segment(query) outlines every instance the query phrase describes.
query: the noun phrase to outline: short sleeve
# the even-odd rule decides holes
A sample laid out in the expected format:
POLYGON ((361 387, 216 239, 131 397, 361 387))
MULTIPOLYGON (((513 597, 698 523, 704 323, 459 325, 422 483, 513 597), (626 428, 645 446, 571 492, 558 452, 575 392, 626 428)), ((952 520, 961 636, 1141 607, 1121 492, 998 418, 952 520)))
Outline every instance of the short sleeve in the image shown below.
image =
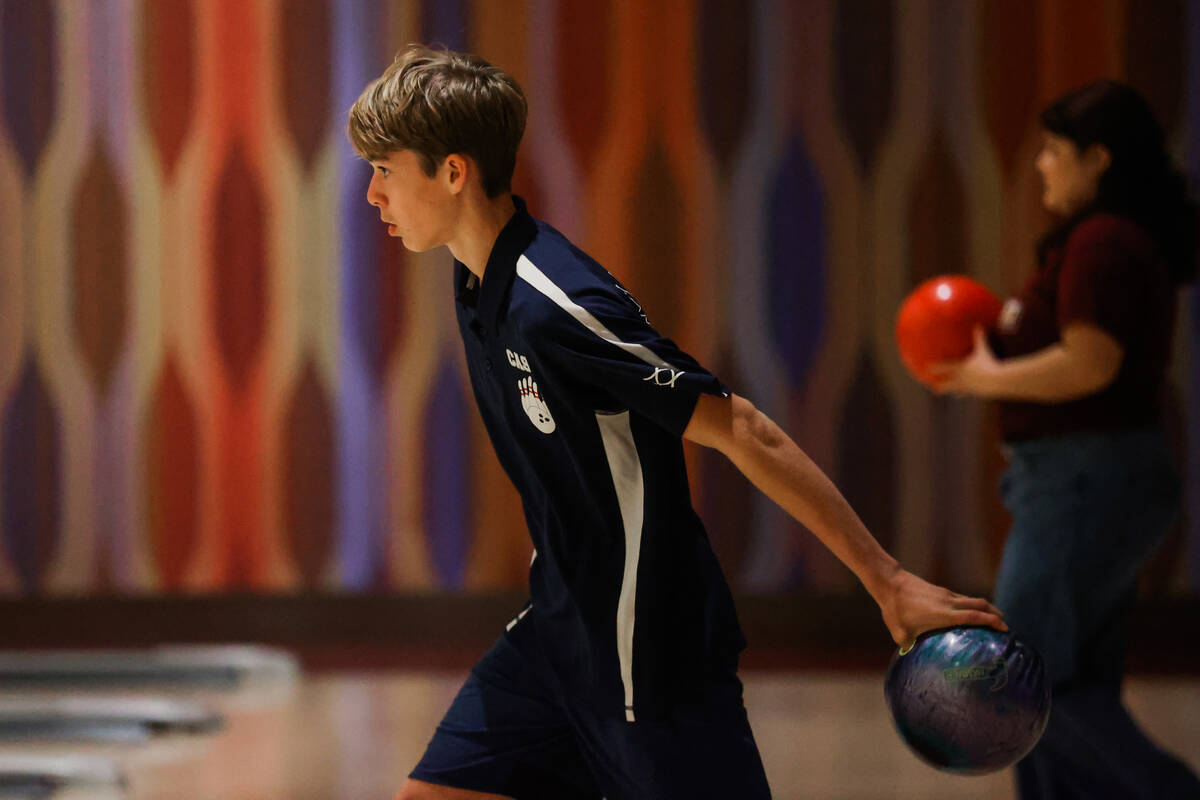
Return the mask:
POLYGON ((1154 266, 1135 254, 1135 250, 1113 233, 1112 228, 1097 221, 1082 224, 1067 243, 1058 282, 1058 322, 1060 331, 1073 322, 1086 322, 1100 328, 1123 343, 1131 340, 1137 325, 1137 315, 1146 279, 1145 271, 1154 266))
POLYGON ((729 391, 718 379, 669 339, 657 334, 633 299, 614 291, 590 291, 583 297, 553 296, 536 326, 526 334, 536 359, 557 373, 566 373, 611 399, 618 410, 630 410, 647 417, 674 435, 682 435, 689 422, 700 394, 729 396, 729 391))

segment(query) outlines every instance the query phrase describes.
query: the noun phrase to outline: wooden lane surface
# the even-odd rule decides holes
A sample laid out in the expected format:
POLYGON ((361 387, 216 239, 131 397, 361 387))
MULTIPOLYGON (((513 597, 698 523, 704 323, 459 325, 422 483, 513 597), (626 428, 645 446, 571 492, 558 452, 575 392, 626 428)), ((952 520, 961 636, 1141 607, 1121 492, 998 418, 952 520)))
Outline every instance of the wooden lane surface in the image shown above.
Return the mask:
MULTIPOLYGON (((233 694, 193 693, 185 696, 214 704, 227 714, 227 726, 219 734, 202 737, 172 736, 141 745, 68 746, 64 745, 3 745, 4 751, 99 754, 115 758, 124 766, 129 780, 127 792, 79 791, 60 794, 70 800, 176 800, 385 800, 390 799, 423 748, 464 675, 461 671, 415 672, 319 672, 289 686, 270 686, 233 694)), ((1013 794, 1007 773, 975 778, 950 777, 928 768, 907 752, 889 725, 879 677, 868 673, 744 672, 747 705, 776 799, 823 798, 854 800, 896 798, 1008 800, 1013 794)), ((1200 679, 1140 678, 1130 681, 1126 692, 1130 707, 1152 735, 1200 769, 1200 679)))

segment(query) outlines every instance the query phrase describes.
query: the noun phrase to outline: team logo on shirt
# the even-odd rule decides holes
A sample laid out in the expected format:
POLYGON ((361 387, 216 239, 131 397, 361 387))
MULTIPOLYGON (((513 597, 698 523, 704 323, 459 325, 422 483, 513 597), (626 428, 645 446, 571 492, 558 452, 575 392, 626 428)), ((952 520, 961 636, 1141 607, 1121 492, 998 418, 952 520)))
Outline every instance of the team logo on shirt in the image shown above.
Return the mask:
POLYGON ((518 381, 518 388, 523 408, 536 428, 541 432, 547 434, 552 433, 557 427, 531 373, 527 357, 506 348, 506 357, 511 366, 518 370, 530 374, 518 381))
POLYGON ((616 289, 620 291, 633 306, 643 321, 649 324, 648 318, 643 309, 631 293, 614 278, 614 285, 616 289))
POLYGON ((649 381, 653 382, 655 385, 670 388, 674 388, 676 381, 686 373, 681 370, 676 370, 666 367, 655 367, 652 374, 643 379, 644 382, 649 381))
POLYGON ((532 376, 528 376, 517 382, 522 405, 530 420, 539 431, 545 434, 551 434, 556 428, 556 424, 532 376))
POLYGON ((515 352, 510 349, 506 349, 506 355, 510 365, 517 369, 530 373, 531 371, 526 357, 515 352))

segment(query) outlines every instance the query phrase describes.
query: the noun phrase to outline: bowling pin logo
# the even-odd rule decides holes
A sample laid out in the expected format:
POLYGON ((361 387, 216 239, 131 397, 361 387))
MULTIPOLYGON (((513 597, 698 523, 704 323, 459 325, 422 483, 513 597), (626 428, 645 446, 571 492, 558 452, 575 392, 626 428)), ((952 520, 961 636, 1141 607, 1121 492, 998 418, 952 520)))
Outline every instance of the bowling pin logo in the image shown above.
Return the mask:
POLYGON ((528 376, 517 382, 523 408, 534 426, 541 432, 545 434, 551 434, 556 428, 556 424, 532 376, 528 376))

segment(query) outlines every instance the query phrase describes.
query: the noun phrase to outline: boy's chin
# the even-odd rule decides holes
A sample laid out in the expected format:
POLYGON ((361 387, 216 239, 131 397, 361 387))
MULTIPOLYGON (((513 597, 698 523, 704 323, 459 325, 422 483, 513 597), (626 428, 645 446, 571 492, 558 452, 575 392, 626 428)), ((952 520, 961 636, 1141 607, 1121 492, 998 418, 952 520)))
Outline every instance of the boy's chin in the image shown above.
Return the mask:
POLYGON ((413 242, 408 239, 401 237, 396 238, 401 238, 401 242, 407 251, 418 254, 429 252, 436 249, 441 245, 418 242, 413 242))

